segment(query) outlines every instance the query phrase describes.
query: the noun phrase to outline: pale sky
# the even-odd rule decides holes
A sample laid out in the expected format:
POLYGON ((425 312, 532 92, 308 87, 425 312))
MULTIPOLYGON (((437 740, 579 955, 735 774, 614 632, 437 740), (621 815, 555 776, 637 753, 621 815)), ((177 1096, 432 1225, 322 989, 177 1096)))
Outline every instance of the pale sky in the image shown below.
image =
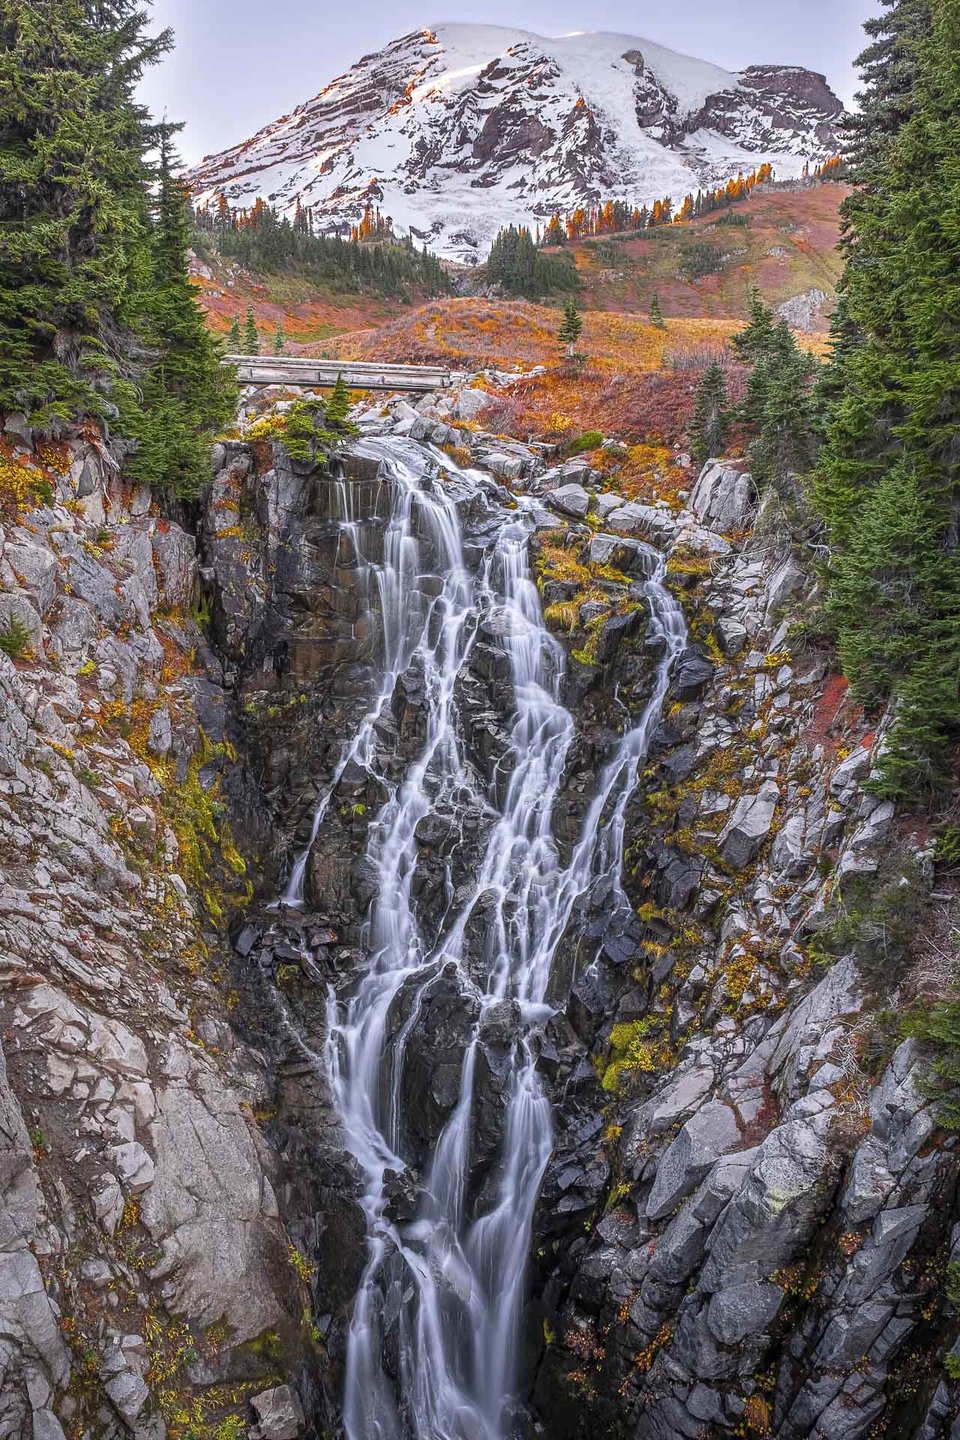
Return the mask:
POLYGON ((610 0, 485 0, 482 9, 454 0, 438 12, 436 0, 427 0, 429 11, 421 10, 415 0, 354 0, 338 4, 313 0, 152 0, 157 26, 172 25, 177 34, 177 50, 146 80, 142 94, 154 112, 188 124, 178 147, 188 163, 237 143, 315 94, 363 55, 412 30, 448 20, 510 25, 550 36, 584 29, 613 31, 645 38, 734 70, 759 62, 801 64, 825 74, 836 92, 849 104, 857 87, 853 61, 863 47, 862 22, 879 9, 874 0, 610 0))

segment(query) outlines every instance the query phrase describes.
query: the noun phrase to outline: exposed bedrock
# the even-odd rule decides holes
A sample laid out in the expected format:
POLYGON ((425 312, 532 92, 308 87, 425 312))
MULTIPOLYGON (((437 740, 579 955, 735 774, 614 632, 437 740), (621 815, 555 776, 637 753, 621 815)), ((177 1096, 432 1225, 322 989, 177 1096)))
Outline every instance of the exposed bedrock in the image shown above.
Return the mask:
MULTIPOLYGON (((470 573, 483 577, 504 507, 520 504, 532 523, 531 559, 548 625, 567 651, 563 701, 575 720, 552 830, 568 863, 606 763, 652 693, 663 648, 643 588, 662 563, 690 627, 623 822, 623 873, 611 861, 573 907, 543 1012, 481 1002, 479 980, 497 960, 481 892, 464 927, 462 969, 449 965, 442 939, 468 897, 511 778, 515 707, 502 611, 485 600, 453 690, 461 749, 456 792, 426 774, 426 804, 405 851, 414 914, 436 949, 391 1003, 381 1105, 397 1090, 397 1166, 385 1186, 386 1219, 400 1228, 417 1217, 438 1139, 456 1107, 467 1056, 475 1066, 465 1210, 488 1214, 501 1172, 507 1089, 518 1047, 529 1043, 553 1107, 554 1146, 534 1217, 517 1433, 567 1440, 711 1440, 722 1436, 945 1439, 957 1430, 951 1264, 958 1213, 956 1141, 939 1126, 926 1055, 901 1029, 957 919, 951 880, 935 873, 926 832, 868 791, 885 730, 870 727, 793 623, 812 603, 807 567, 741 464, 711 462, 681 508, 628 501, 586 465, 459 425, 465 393, 362 413, 361 430, 468 449, 482 473, 432 480, 455 498, 470 573)), ((33 654, 0 658, 0 1019, 0 1437, 59 1440, 71 1433, 159 1440, 202 1398, 204 1440, 233 1415, 253 1439, 341 1434, 338 1406, 351 1315, 368 1254, 362 1171, 341 1136, 327 1065, 329 993, 348 998, 371 960, 372 826, 428 741, 427 672, 416 653, 399 669, 356 754, 345 753, 383 688, 385 647, 377 576, 388 540, 389 480, 369 457, 316 471, 234 441, 219 447, 199 522, 157 516, 149 497, 120 489, 102 455, 71 441, 53 502, 0 529, 0 630, 19 618, 33 654), (308 845, 303 908, 269 908, 308 845)), ((395 1252, 381 1265, 385 1369, 400 1375, 400 1304, 411 1279, 395 1252)), ((442 592, 442 566, 427 552, 409 602, 428 605, 442 592)))

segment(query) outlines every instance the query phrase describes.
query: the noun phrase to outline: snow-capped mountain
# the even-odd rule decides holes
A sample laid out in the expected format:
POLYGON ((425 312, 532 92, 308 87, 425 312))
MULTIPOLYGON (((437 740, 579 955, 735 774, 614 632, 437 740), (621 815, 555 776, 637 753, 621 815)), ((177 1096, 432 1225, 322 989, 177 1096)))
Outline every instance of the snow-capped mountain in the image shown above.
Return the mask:
POLYGON ((491 25, 450 24, 416 31, 365 57, 305 104, 237 147, 201 161, 188 178, 201 205, 224 195, 232 208, 248 207, 261 196, 288 214, 299 204, 312 208, 319 229, 348 230, 370 201, 392 218, 396 229, 455 259, 479 260, 502 225, 525 223, 602 199, 620 199, 639 205, 670 195, 677 203, 686 195, 769 161, 781 179, 797 176, 806 160, 817 161, 835 153, 842 106, 822 76, 798 67, 753 66, 737 74, 634 37, 603 33, 575 34, 553 39, 491 25))

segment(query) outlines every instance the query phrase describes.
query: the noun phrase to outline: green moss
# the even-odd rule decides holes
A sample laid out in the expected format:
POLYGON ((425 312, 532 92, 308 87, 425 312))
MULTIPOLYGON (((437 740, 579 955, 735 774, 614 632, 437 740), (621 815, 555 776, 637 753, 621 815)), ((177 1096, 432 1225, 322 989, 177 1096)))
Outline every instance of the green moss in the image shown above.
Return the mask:
POLYGON ((170 787, 165 797, 165 813, 177 840, 180 854, 179 865, 183 878, 201 897, 209 917, 217 923, 224 921, 226 909, 249 903, 253 887, 247 878, 247 866, 234 841, 221 797, 219 776, 206 785, 201 779, 201 771, 219 752, 203 737, 202 749, 190 761, 183 781, 170 787))
POLYGON ((637 1073, 651 1074, 663 1069, 671 1060, 670 1046, 662 1036, 667 1020, 658 1016, 646 1016, 639 1020, 615 1025, 610 1034, 608 1059, 602 1070, 601 1081, 603 1089, 609 1093, 617 1092, 626 1078, 637 1073))

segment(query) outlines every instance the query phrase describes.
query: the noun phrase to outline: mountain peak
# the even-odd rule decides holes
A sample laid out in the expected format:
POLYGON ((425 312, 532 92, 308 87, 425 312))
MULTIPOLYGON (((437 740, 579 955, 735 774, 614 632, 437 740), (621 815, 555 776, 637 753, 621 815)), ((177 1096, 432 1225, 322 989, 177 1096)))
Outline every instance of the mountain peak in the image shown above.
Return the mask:
POLYGON ((639 205, 670 195, 674 200, 767 162, 785 179, 836 151, 842 106, 821 75, 793 66, 755 65, 737 73, 635 36, 584 30, 552 38, 521 29, 463 22, 440 22, 399 37, 331 81, 320 94, 237 147, 205 159, 188 177, 201 205, 223 194, 233 208, 249 207, 260 196, 285 212, 309 205, 320 230, 347 233, 370 200, 391 216, 397 229, 451 257, 480 259, 503 223, 529 224, 554 212, 611 198, 639 205))

